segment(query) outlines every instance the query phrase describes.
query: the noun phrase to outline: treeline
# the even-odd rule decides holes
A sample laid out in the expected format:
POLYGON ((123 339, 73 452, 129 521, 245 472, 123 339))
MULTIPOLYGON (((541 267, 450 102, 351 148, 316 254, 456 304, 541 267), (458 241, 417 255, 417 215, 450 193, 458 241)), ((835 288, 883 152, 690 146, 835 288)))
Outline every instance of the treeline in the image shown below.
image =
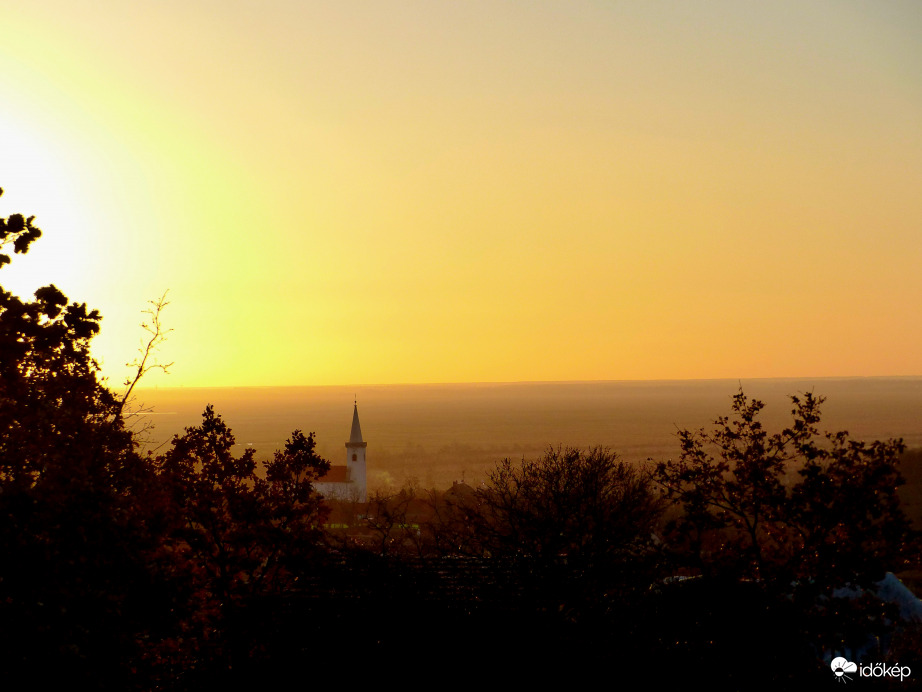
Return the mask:
MULTIPOLYGON (((425 493, 409 488, 391 497, 378 496, 351 517, 349 529, 330 529, 330 511, 312 487, 329 465, 316 454, 314 436, 297 431, 261 470, 250 451, 233 455, 234 434, 211 407, 161 455, 143 455, 126 421, 126 402, 103 384, 89 350, 101 316, 47 285, 26 301, 0 288, 0 665, 6 680, 92 689, 198 689, 334 676, 345 682, 433 670, 450 678, 493 676, 543 679, 607 670, 608 678, 662 683, 700 676, 710 686, 750 689, 762 683, 830 677, 822 656, 878 646, 876 656, 918 655, 911 631, 900 627, 897 612, 873 596, 835 598, 836 587, 867 587, 915 558, 913 533, 898 502, 900 441, 860 443, 841 433, 818 432, 820 397, 794 397, 791 426, 771 435, 757 420, 762 405, 740 393, 712 431, 682 431, 678 458, 639 469, 606 450, 549 449, 539 460, 500 461, 483 487, 425 493)), ((15 215, 0 220, 0 248, 23 254, 40 234, 31 218, 15 215)))

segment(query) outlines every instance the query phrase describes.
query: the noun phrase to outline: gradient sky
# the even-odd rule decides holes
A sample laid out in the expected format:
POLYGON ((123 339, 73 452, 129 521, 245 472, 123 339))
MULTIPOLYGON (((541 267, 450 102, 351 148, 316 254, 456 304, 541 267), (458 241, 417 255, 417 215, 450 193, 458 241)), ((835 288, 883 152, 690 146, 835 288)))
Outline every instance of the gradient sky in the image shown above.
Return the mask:
POLYGON ((160 0, 156 2, 33 0, 0 8, 0 214, 34 213, 45 237, 1 272, 0 283, 24 296, 49 281, 106 316, 95 351, 113 382, 121 380, 142 336, 138 324, 147 301, 170 289, 164 320, 173 330, 160 358, 176 362, 169 377, 154 375, 147 384, 193 386, 806 376, 922 375, 922 3, 873 0, 654 2, 357 2, 160 0))

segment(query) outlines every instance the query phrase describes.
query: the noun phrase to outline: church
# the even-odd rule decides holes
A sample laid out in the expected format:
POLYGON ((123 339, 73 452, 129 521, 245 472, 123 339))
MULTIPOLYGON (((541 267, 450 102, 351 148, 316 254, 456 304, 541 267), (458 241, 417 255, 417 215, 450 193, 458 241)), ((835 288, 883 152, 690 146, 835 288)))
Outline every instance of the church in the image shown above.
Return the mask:
POLYGON ((346 451, 346 465, 333 465, 328 472, 314 483, 315 489, 325 498, 333 500, 357 502, 363 503, 367 502, 366 467, 365 457, 367 444, 362 437, 356 401, 354 408, 351 431, 349 441, 345 443, 346 451))

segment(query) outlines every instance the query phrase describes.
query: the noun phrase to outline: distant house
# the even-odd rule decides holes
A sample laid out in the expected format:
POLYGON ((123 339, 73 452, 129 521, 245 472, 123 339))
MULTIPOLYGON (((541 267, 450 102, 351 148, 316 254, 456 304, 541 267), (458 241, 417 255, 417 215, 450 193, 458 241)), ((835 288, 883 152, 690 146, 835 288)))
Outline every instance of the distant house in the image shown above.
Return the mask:
POLYGON ((475 501, 477 496, 476 490, 462 480, 461 482, 457 481, 453 481, 452 487, 445 491, 444 496, 445 500, 457 505, 465 505, 475 501))
POLYGON ((346 451, 346 465, 332 465, 330 470, 314 484, 315 489, 325 498, 343 501, 367 502, 366 467, 365 459, 367 443, 363 440, 358 415, 356 402, 354 409, 351 431, 349 441, 345 443, 346 451))

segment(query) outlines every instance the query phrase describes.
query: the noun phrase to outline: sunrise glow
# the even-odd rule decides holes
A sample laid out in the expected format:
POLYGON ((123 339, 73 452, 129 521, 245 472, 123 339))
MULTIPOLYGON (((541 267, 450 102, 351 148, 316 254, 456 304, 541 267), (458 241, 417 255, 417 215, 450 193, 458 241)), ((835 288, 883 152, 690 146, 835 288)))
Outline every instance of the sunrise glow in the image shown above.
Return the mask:
POLYGON ((106 316, 95 350, 112 380, 121 380, 142 335, 137 325, 148 300, 170 290, 165 322, 173 329, 162 356, 176 365, 152 384, 192 386, 879 375, 920 375, 922 179, 922 12, 915 2, 500 3, 496 2, 213 3, 82 4, 43 0, 0 12, 6 40, 0 47, 0 213, 34 213, 45 237, 4 272, 4 285, 24 295, 49 282, 106 316))

